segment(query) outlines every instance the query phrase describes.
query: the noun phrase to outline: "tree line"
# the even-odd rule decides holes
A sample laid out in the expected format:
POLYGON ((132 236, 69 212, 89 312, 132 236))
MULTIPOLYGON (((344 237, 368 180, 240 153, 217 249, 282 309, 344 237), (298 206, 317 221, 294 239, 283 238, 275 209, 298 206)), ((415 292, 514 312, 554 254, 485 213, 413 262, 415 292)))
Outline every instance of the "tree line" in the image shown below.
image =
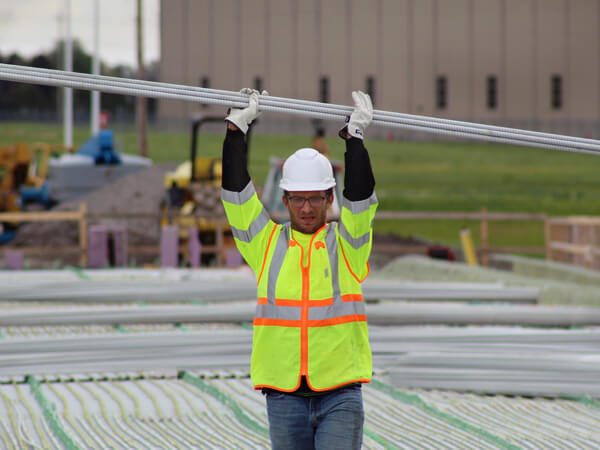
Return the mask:
MULTIPOLYGON (((63 88, 0 80, 0 119, 11 119, 34 120, 42 117, 58 120, 62 117, 63 88)), ((23 57, 17 53, 6 55, 0 54, 0 63, 19 65, 47 69, 57 69, 62 70, 64 66, 64 47, 63 42, 59 41, 54 48, 47 52, 36 55, 28 59, 23 57)), ((101 93, 101 110, 109 112, 112 121, 132 121, 135 115, 135 97, 129 96, 101 93)), ((73 40, 73 72, 90 73, 92 65, 92 55, 86 52, 79 41, 73 40)), ((79 90, 75 89, 73 93, 74 116, 76 120, 88 120, 90 112, 90 91, 79 90)), ((100 66, 100 74, 118 77, 136 78, 137 71, 125 65, 109 66, 101 61, 100 66)), ((157 80, 157 63, 155 63, 145 68, 146 80, 157 80)), ((154 117, 156 102, 152 99, 148 99, 148 112, 150 119, 154 117)))

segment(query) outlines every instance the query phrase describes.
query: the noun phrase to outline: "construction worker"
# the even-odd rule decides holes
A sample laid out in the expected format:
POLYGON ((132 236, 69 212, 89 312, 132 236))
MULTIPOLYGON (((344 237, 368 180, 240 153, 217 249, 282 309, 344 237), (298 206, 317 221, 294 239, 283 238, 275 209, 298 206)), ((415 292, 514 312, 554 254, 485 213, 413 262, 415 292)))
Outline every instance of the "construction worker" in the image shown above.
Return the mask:
POLYGON ((329 156, 329 148, 327 143, 325 140, 325 128, 321 124, 320 119, 314 122, 315 131, 312 142, 312 148, 318 151, 322 154, 327 157, 329 156))
POLYGON ((346 140, 344 192, 340 222, 326 223, 326 211, 332 201, 335 182, 330 161, 314 149, 304 148, 295 152, 284 163, 280 187, 284 190, 283 201, 289 212, 290 222, 282 225, 273 222, 258 198, 246 168, 244 138, 249 125, 258 115, 259 92, 250 90, 242 90, 249 95, 249 107, 242 109, 231 109, 227 118, 227 132, 223 147, 222 199, 237 247, 256 275, 258 296, 254 325, 251 376, 254 387, 265 394, 271 442, 274 449, 353 449, 361 447, 364 417, 361 384, 371 380, 372 366, 365 311, 360 284, 369 273, 368 260, 372 243, 372 225, 377 204, 374 189, 375 184, 368 154, 363 144, 364 131, 372 120, 372 104, 369 96, 359 91, 351 93, 356 107, 339 136, 346 140))

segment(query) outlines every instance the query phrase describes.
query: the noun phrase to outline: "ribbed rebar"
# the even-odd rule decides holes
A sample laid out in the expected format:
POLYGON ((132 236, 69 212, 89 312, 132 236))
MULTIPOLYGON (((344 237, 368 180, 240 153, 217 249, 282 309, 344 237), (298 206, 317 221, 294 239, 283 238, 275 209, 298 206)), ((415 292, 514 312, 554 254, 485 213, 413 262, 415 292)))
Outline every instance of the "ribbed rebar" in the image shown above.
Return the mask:
MULTIPOLYGON (((249 97, 245 94, 228 91, 164 83, 38 68, 6 64, 0 64, 0 79, 12 81, 99 91, 116 94, 172 99, 233 107, 246 107, 249 97)), ((375 110, 373 116, 373 124, 390 128, 399 128, 438 134, 459 138, 474 139, 516 145, 531 146, 579 153, 600 154, 600 142, 596 140, 496 126, 385 111, 375 110)), ((259 110, 304 116, 341 122, 352 112, 352 108, 348 106, 323 103, 265 95, 261 96, 259 110)))

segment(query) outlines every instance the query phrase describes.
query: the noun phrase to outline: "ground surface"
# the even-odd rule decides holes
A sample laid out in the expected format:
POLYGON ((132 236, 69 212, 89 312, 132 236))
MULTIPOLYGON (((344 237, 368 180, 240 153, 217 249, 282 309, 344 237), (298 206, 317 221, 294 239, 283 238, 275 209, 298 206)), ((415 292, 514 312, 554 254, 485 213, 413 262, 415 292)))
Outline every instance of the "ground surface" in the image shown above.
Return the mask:
MULTIPOLYGON (((59 211, 77 210, 81 201, 86 203, 90 214, 108 213, 113 214, 158 214, 161 201, 165 197, 164 182, 164 174, 176 168, 176 163, 162 162, 128 175, 89 194, 56 205, 52 210, 59 211)), ((27 247, 28 246, 56 248, 78 245, 78 225, 74 222, 38 222, 23 224, 17 229, 16 236, 11 245, 27 247)), ((89 219, 89 225, 104 225, 109 227, 115 225, 127 226, 128 246, 159 245, 160 225, 157 217, 133 219, 93 218, 89 219)), ((398 245, 426 245, 428 241, 412 236, 401 236, 391 233, 383 233, 375 236, 374 243, 379 246, 398 245)), ((374 262, 378 267, 393 258, 394 254, 383 254, 374 258, 374 262)), ((36 266, 44 262, 40 259, 31 262, 36 266)), ((65 255, 63 263, 70 258, 65 255)), ((77 260, 72 256, 73 264, 77 260)))
MULTIPOLYGON (((409 142, 398 135, 392 140, 367 140, 377 183, 376 189, 381 210, 471 212, 486 207, 491 212, 519 212, 544 213, 552 216, 600 214, 600 185, 597 181, 600 160, 597 156, 574 154, 556 151, 472 142, 409 142)), ((477 221, 447 220, 375 220, 376 233, 393 233, 403 235, 417 235, 434 242, 459 245, 459 230, 464 227, 470 228, 475 244, 479 243, 479 225, 477 221)), ((298 148, 310 145, 310 136, 263 135, 257 127, 250 146, 250 172, 257 185, 262 185, 266 178, 270 156, 285 157, 298 148)), ((490 246, 543 246, 543 224, 539 221, 531 222, 493 222, 489 224, 488 238, 490 246)), ((163 161, 183 161, 189 157, 190 132, 170 133, 150 129, 148 136, 149 155, 155 163, 163 161)), ((44 124, 0 123, 0 146, 16 142, 36 142, 61 143, 61 126, 44 124)), ((199 155, 215 157, 220 155, 223 138, 222 132, 201 130, 198 140, 199 155)), ((116 129, 115 137, 119 149, 127 153, 137 153, 135 130, 116 129)), ((332 159, 343 161, 343 142, 331 133, 327 139, 332 159)), ((89 134, 88 127, 75 129, 75 143, 80 146, 89 134)))

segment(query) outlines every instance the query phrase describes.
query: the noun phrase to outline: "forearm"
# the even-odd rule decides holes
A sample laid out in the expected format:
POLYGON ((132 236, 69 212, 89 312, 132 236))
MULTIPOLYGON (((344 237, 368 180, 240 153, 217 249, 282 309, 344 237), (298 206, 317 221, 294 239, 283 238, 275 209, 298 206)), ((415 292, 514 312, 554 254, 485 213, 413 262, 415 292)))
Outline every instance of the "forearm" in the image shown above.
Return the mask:
POLYGON ((245 135, 234 126, 235 130, 228 126, 226 136, 223 144, 222 159, 222 185, 223 189, 235 192, 241 192, 247 186, 250 181, 250 177, 247 170, 245 135))
POLYGON ((344 190, 343 194, 345 198, 351 201, 359 201, 367 199, 372 195, 374 191, 375 181, 371 166, 369 155, 361 139, 349 137, 346 141, 345 164, 344 190))

